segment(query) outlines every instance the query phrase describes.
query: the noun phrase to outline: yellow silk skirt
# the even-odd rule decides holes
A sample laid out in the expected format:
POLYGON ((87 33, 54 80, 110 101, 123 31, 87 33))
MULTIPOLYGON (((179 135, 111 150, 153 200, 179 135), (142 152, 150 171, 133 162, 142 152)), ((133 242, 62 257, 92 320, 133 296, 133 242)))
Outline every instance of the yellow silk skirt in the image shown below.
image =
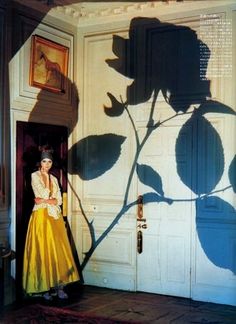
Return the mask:
POLYGON ((79 280, 79 275, 75 264, 67 234, 63 218, 62 216, 58 219, 49 216, 46 207, 32 212, 29 223, 26 239, 23 264, 23 288, 27 294, 38 293, 50 290, 50 288, 70 283, 79 280))

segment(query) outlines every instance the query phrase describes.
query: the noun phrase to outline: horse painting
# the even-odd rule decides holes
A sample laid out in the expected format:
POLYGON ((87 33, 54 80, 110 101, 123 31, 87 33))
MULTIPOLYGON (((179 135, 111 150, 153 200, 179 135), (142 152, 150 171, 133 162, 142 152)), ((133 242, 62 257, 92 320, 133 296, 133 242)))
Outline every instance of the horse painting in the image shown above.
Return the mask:
POLYGON ((46 74, 46 79, 45 84, 54 86, 59 87, 57 86, 61 87, 62 85, 62 76, 61 69, 59 64, 50 60, 44 52, 41 52, 41 54, 40 59, 44 60, 45 64, 46 74))

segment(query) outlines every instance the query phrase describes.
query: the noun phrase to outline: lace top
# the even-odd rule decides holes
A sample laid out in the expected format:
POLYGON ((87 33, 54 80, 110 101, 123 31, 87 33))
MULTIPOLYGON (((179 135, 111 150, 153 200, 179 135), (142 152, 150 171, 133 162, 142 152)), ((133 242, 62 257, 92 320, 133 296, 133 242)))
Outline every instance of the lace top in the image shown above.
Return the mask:
POLYGON ((51 205, 46 203, 36 204, 34 206, 32 211, 37 210, 41 208, 47 208, 49 216, 54 217, 52 218, 58 219, 61 215, 61 210, 60 206, 62 203, 62 197, 57 178, 50 174, 51 188, 51 190, 45 187, 40 171, 37 171, 31 174, 31 181, 32 187, 35 197, 46 199, 53 198, 57 199, 57 205, 51 205))

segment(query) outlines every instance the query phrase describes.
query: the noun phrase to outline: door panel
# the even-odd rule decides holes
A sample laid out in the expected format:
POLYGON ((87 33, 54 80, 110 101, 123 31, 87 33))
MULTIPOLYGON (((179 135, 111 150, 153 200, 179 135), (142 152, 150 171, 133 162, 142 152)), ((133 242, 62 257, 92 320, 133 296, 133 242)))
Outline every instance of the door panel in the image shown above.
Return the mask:
MULTIPOLYGON (((137 289, 142 291, 186 297, 190 297, 190 260, 191 238, 191 211, 192 205, 191 200, 191 191, 181 182, 176 170, 176 160, 183 165, 187 177, 191 180, 191 173, 189 160, 191 157, 191 144, 190 127, 182 136, 182 149, 176 157, 175 142, 180 129, 180 125, 176 124, 165 127, 161 127, 150 139, 150 144, 144 150, 139 163, 149 166, 159 174, 161 180, 158 187, 164 198, 162 202, 152 202, 144 201, 147 193, 153 192, 153 189, 144 184, 151 183, 147 178, 138 184, 138 195, 144 195, 143 218, 146 219, 146 229, 142 227, 143 239, 143 252, 138 254, 137 285, 137 289)), ((140 128, 139 133, 146 132, 145 128, 140 128)), ((140 230, 140 222, 136 221, 140 230)))
POLYGON ((25 240, 29 218, 34 204, 34 197, 31 185, 31 173, 37 170, 38 154, 38 147, 47 144, 53 147, 54 153, 54 161, 52 171, 59 181, 62 192, 67 192, 67 142, 68 132, 66 127, 60 126, 42 124, 27 122, 17 122, 17 135, 16 146, 17 150, 16 155, 16 189, 17 187, 16 197, 16 275, 17 297, 20 298, 22 291, 21 287, 22 273, 22 267, 24 247, 25 240))

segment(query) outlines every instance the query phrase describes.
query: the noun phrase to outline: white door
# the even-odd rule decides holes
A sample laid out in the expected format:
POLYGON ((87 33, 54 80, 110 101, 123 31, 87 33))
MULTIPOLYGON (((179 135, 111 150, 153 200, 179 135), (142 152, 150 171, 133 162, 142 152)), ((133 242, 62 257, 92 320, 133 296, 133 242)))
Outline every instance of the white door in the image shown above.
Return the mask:
MULTIPOLYGON (((191 141, 190 128, 181 133, 181 139, 179 136, 179 142, 178 150, 176 150, 176 141, 183 122, 179 119, 167 124, 153 131, 151 136, 145 144, 139 158, 138 177, 138 195, 143 195, 143 220, 137 220, 137 232, 142 231, 142 253, 138 253, 137 260, 137 290, 142 291, 175 296, 190 297, 191 232, 192 228, 192 211, 191 192, 181 181, 177 171, 177 160, 178 162, 178 168, 182 168, 182 172, 186 172, 185 177, 191 179, 191 141), (155 202, 156 198, 160 202, 155 202)), ((145 127, 139 127, 139 136, 144 135, 146 131, 145 127)))

